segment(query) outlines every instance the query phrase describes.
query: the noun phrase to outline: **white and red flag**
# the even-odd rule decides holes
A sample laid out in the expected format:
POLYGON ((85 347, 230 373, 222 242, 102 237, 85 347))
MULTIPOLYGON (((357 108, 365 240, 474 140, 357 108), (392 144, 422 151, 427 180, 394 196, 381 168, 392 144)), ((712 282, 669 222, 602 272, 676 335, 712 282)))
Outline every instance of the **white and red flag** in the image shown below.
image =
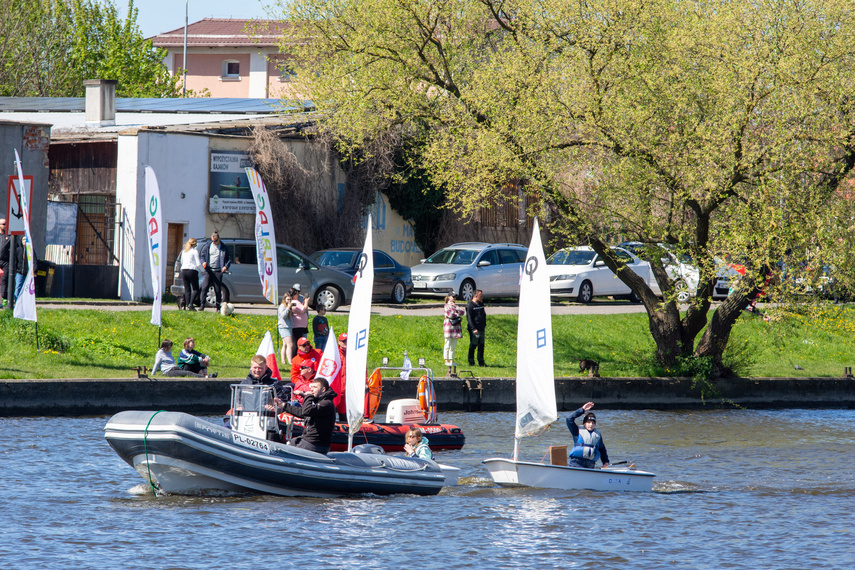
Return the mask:
POLYGON ((281 375, 278 366, 275 353, 275 349, 272 340, 271 332, 267 331, 256 353, 258 355, 265 357, 267 366, 270 369, 272 378, 281 381, 281 375))
POLYGON ((334 390, 339 397, 343 396, 341 386, 342 368, 340 354, 334 331, 332 325, 330 328, 328 338, 317 372, 317 376, 326 378, 330 384, 330 388, 334 390))

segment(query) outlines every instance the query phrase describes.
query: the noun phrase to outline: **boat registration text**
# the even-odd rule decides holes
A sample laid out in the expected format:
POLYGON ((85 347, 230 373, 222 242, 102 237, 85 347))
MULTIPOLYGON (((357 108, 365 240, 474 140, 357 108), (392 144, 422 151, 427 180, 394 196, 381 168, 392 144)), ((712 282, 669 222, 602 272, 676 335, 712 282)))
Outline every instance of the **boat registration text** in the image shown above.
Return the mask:
POLYGON ((234 444, 260 451, 267 454, 271 454, 271 448, 268 441, 250 437, 238 432, 232 432, 232 439, 234 444))

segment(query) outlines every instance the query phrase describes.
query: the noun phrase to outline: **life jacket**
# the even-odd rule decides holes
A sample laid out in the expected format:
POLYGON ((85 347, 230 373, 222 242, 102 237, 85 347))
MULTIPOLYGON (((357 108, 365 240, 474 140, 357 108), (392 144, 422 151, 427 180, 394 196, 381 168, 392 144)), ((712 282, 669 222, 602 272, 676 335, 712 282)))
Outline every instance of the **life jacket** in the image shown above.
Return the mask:
POLYGON ((570 453, 571 457, 579 458, 596 461, 599 459, 600 454, 598 447, 602 439, 599 430, 589 431, 583 428, 577 437, 573 448, 570 453))

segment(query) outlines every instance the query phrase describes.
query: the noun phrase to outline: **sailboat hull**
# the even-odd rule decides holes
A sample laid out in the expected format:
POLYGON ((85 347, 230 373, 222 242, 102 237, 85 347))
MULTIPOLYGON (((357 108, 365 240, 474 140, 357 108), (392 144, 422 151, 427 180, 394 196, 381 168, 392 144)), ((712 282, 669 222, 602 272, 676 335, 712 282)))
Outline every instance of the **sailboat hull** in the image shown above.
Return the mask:
POLYGON ((483 461, 496 483, 503 486, 519 486, 570 490, 581 489, 604 491, 651 491, 654 474, 632 469, 590 469, 511 460, 502 458, 492 458, 483 461))

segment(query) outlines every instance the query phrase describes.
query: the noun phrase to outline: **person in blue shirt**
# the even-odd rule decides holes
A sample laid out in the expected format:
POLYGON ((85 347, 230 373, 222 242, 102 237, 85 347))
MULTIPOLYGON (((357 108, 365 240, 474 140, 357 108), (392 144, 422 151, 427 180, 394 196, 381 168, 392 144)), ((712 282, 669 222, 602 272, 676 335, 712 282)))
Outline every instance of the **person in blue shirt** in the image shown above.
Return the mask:
POLYGON ((312 324, 315 347, 323 353, 329 333, 329 325, 327 317, 325 316, 326 310, 324 306, 318 303, 317 310, 317 314, 313 319, 312 324))
POLYGON ((602 436, 596 427, 597 423, 595 414, 588 411, 595 406, 593 402, 588 402, 572 413, 566 420, 567 425, 573 437, 573 447, 569 455, 568 465, 573 466, 594 469, 598 460, 602 460, 602 468, 609 467, 609 460, 602 436), (575 419, 584 414, 582 429, 577 425, 575 419))

